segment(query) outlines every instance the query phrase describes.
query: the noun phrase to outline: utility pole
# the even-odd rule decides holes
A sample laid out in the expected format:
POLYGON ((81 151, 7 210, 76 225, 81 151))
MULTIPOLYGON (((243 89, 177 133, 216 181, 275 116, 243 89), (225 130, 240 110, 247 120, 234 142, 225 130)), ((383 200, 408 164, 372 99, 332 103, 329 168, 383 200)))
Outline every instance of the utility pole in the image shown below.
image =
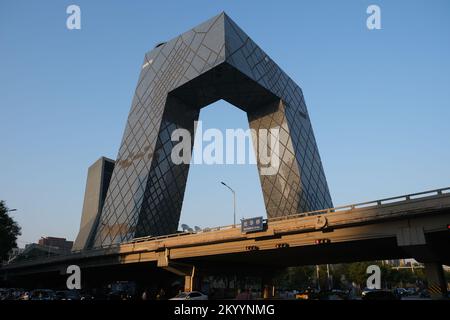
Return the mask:
POLYGON ((330 287, 332 286, 331 284, 330 271, 329 264, 325 265, 327 266, 327 280, 328 290, 329 290, 333 289, 330 287))
POLYGON ((319 292, 321 288, 320 287, 320 266, 318 265, 316 265, 316 277, 317 285, 317 289, 319 292))

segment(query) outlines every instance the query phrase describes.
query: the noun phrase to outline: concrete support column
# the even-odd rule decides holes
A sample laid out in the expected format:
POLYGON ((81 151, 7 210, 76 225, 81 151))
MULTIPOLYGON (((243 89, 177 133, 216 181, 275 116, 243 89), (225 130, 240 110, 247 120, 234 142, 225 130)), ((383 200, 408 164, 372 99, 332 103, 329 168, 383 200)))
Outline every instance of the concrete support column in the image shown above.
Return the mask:
POLYGON ((190 273, 185 275, 184 291, 186 292, 190 292, 194 290, 195 290, 196 284, 195 270, 195 266, 192 266, 191 272, 190 273))
POLYGON ((447 296, 447 282, 446 284, 443 268, 441 263, 435 262, 430 263, 424 263, 425 269, 425 273, 427 278, 428 284, 428 290, 430 294, 432 299, 441 299, 447 296))
POLYGON ((193 289, 193 276, 189 275, 186 275, 184 278, 184 291, 187 292, 191 292, 193 289))
POLYGON ((270 299, 274 297, 275 293, 275 287, 273 281, 273 275, 271 274, 264 274, 261 279, 261 298, 266 299, 270 299))
POLYGON ((194 278, 196 270, 194 265, 190 265, 181 263, 171 262, 170 259, 170 252, 166 247, 165 251, 159 252, 157 263, 157 266, 162 268, 179 276, 184 276, 184 291, 189 292, 193 291, 195 286, 195 278, 194 278))

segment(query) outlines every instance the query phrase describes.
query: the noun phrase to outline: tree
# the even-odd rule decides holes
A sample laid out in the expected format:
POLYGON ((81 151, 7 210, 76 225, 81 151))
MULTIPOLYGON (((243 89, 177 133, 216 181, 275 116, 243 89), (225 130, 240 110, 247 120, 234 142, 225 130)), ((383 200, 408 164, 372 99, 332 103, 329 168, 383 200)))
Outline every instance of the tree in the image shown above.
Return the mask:
POLYGON ((311 284, 310 281, 314 274, 314 266, 300 266, 298 267, 290 267, 286 269, 282 270, 274 280, 277 286, 289 290, 297 289, 297 290, 308 287, 311 284))
POLYGON ((368 265, 378 265, 381 270, 381 288, 388 288, 402 287, 422 282, 426 279, 424 273, 423 269, 416 268, 414 272, 409 269, 401 269, 397 270, 388 265, 382 265, 381 261, 368 261, 364 262, 358 262, 346 264, 342 264, 334 267, 333 273, 335 280, 335 285, 338 278, 344 275, 347 281, 353 282, 363 288, 366 286, 366 282, 369 275, 366 272, 368 265))
POLYGON ((17 222, 12 219, 8 214, 9 209, 6 206, 5 201, 0 201, 0 261, 7 259, 10 250, 17 247, 17 237, 21 235, 21 229, 17 222))
POLYGON ((362 288, 366 287, 366 283, 368 276, 367 272, 367 267, 370 265, 377 264, 374 262, 368 261, 366 262, 360 262, 352 263, 348 265, 348 271, 347 269, 349 279, 354 282, 362 288))

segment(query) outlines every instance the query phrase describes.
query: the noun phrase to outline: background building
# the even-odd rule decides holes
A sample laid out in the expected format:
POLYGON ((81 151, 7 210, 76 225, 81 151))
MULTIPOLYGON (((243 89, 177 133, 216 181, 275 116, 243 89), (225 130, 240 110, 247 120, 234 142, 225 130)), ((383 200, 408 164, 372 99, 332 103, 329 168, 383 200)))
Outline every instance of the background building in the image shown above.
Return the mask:
POLYGON ((66 238, 50 237, 41 237, 43 238, 39 239, 38 244, 42 246, 53 247, 61 250, 64 251, 70 252, 72 248, 73 244, 73 241, 67 241, 66 238))
POLYGON ((115 164, 114 160, 102 157, 89 167, 84 198, 80 228, 78 235, 73 246, 73 250, 82 250, 90 246, 92 239, 94 230, 96 229, 101 212, 105 199, 115 164))

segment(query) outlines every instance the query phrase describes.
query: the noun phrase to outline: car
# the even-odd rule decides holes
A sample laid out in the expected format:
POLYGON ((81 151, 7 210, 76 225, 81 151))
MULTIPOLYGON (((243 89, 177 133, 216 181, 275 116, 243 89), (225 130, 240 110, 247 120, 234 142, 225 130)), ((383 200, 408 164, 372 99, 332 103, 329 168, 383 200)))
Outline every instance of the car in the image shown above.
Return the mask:
POLYGON ((107 300, 130 300, 132 299, 132 295, 126 290, 114 290, 110 292, 109 292, 106 297, 107 300))
POLYGON ((25 291, 24 289, 18 288, 12 288, 14 289, 10 289, 10 295, 9 299, 14 300, 19 300, 21 296, 22 296, 25 291))
POLYGON ((426 289, 424 289, 420 291, 419 296, 421 298, 430 298, 431 296, 428 290, 426 289))
POLYGON ((9 293, 7 289, 0 288, 0 300, 7 300, 9 295, 9 293))
POLYGON ((80 300, 80 295, 78 291, 76 290, 66 290, 62 291, 57 291, 55 295, 56 296, 55 299, 58 300, 80 300))
POLYGON ((322 294, 319 294, 319 300, 348 300, 350 299, 348 291, 334 289, 330 291, 326 291, 322 294))
POLYGON ((28 291, 24 291, 19 297, 18 300, 30 300, 30 293, 28 291))
POLYGON ((374 289, 372 290, 364 290, 362 293, 362 300, 397 300, 400 298, 391 291, 389 290, 378 289, 374 289))
POLYGON ((91 294, 86 292, 82 292, 80 295, 80 300, 93 300, 96 298, 91 294))
POLYGON ((408 291, 406 289, 402 288, 395 288, 393 291, 393 292, 396 296, 400 298, 408 295, 408 291))
POLYGON ((169 299, 172 300, 208 300, 208 296, 198 291, 194 291, 190 292, 182 292, 173 298, 169 299))
POLYGON ((410 296, 416 295, 417 293, 417 289, 412 287, 408 288, 407 289, 407 294, 410 296))
POLYGON ((318 297, 318 296, 314 289, 310 288, 307 289, 302 291, 301 291, 295 295, 295 297, 296 299, 307 300, 317 299, 318 297))
POLYGON ((30 300, 46 300, 44 301, 52 300, 56 300, 56 295, 54 291, 53 290, 45 289, 35 289, 37 290, 33 290, 30 294, 30 300))

